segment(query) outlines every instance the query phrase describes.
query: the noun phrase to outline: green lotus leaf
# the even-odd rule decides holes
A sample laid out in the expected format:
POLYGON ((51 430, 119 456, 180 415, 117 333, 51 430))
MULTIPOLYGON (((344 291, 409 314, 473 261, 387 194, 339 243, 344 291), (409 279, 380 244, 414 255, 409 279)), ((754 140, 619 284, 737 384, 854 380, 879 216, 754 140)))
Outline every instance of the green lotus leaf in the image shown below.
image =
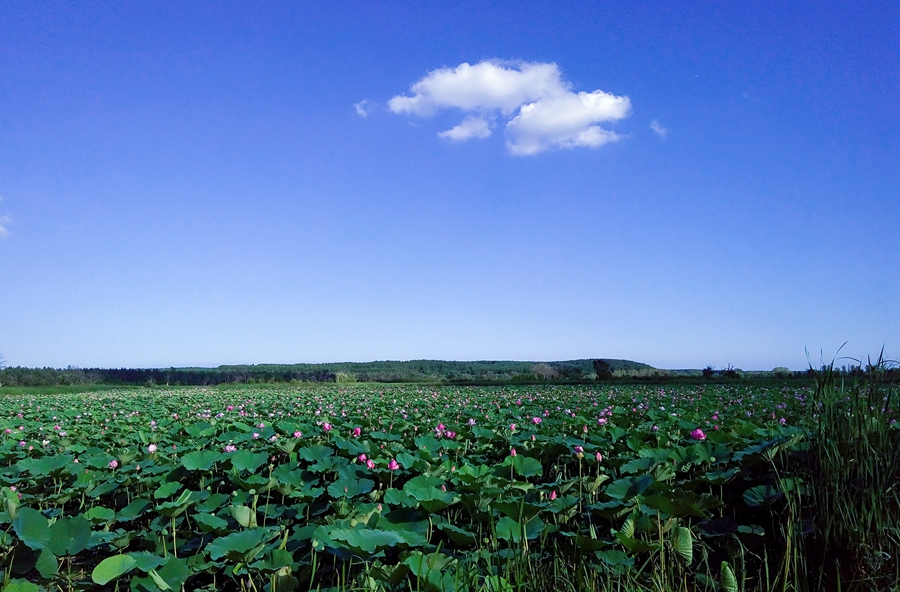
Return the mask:
POLYGON ((11 579, 3 589, 3 592, 41 592, 41 588, 35 584, 25 580, 15 579, 11 579))
POLYGON ((91 524, 85 517, 79 516, 58 518, 50 527, 50 540, 48 546, 55 556, 72 556, 76 555, 86 548, 91 536, 91 524))
POLYGON ((742 497, 746 504, 752 507, 765 506, 770 505, 776 501, 783 495, 781 491, 770 485, 759 485, 750 488, 745 491, 742 497))
POLYGON ((43 578, 50 579, 54 577, 58 572, 59 565, 57 559, 51 551, 45 548, 40 553, 35 565, 36 568, 43 578))
POLYGON ((116 519, 120 521, 130 521, 141 516, 152 504, 152 502, 145 498, 135 498, 127 505, 117 512, 116 519))
POLYGON ((182 488, 182 484, 177 481, 171 481, 163 484, 157 488, 153 495, 154 499, 163 499, 171 496, 182 488))
POLYGON ((538 460, 520 454, 515 457, 512 457, 512 465, 517 475, 527 478, 540 476, 543 472, 543 467, 538 460))
POLYGON ((106 558, 95 567, 91 574, 91 578, 93 582, 99 585, 104 585, 111 581, 115 580, 127 573, 136 566, 136 562, 134 558, 128 555, 121 554, 106 558))
POLYGON ((264 452, 253 453, 245 448, 234 453, 229 456, 233 467, 239 471, 255 472, 259 468, 268 460, 268 454, 264 452))
POLYGON ((328 528, 328 536, 334 541, 341 541, 355 551, 369 554, 407 541, 396 532, 359 527, 355 528, 328 528))
POLYGON ((655 481, 652 475, 647 474, 642 476, 628 477, 611 482, 604 491, 609 497, 621 500, 628 500, 643 493, 655 481))
POLYGON ((314 462, 333 455, 334 451, 331 447, 319 445, 315 445, 297 449, 296 453, 299 458, 309 462, 314 462))
POLYGON ((373 491, 375 485, 374 481, 367 479, 340 479, 328 486, 327 490, 330 496, 335 499, 350 498, 373 491))
POLYGON ((47 547, 51 537, 50 524, 46 517, 38 511, 32 508, 24 507, 18 508, 17 517, 13 520, 13 528, 17 536, 30 548, 34 550, 41 550, 47 547))
POLYGON ((223 458, 223 454, 217 451, 202 450, 188 453, 181 457, 181 463, 184 468, 191 471, 209 471, 215 463, 219 461, 223 458))
POLYGON ((114 521, 116 517, 115 512, 111 509, 100 506, 94 506, 85 513, 85 518, 86 518, 95 524, 103 522, 110 522, 114 521))
POLYGON ((166 563, 167 559, 146 551, 129 553, 127 554, 135 560, 135 568, 146 573, 166 563))
POLYGON ((200 527, 203 532, 214 532, 218 534, 225 532, 229 529, 228 522, 220 517, 210 514, 201 514, 193 514, 192 518, 200 527))
POLYGON ((17 464, 20 470, 29 472, 36 477, 46 477, 60 472, 74 460, 74 456, 70 455, 55 455, 53 456, 46 456, 39 459, 31 459, 31 458, 20 460, 17 464))
POLYGON ((278 534, 276 529, 265 527, 261 528, 252 528, 215 539, 206 546, 205 550, 213 561, 225 557, 231 561, 247 562, 251 558, 248 554, 262 544, 278 534))

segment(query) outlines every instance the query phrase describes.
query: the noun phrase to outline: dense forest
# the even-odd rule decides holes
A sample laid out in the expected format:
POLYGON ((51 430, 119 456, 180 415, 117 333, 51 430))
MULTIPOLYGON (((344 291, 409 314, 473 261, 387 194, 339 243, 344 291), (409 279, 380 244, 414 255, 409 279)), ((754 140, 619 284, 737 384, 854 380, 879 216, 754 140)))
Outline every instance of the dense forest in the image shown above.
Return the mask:
POLYGON ((225 365, 213 368, 38 368, 8 367, 0 370, 0 386, 56 386, 90 384, 125 385, 209 385, 235 383, 413 382, 456 383, 530 382, 559 381, 571 382, 619 377, 660 375, 659 371, 646 364, 620 359, 584 359, 558 362, 476 361, 467 362, 430 360, 355 362, 312 364, 225 365))

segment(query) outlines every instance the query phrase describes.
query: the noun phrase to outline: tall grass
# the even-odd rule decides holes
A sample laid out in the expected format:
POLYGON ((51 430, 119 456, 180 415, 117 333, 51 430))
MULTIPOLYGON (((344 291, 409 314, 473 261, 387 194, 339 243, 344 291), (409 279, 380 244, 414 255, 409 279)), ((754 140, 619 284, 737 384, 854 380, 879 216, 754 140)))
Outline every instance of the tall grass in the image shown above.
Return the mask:
POLYGON ((900 590, 900 431, 889 419, 892 410, 898 409, 900 401, 882 352, 874 363, 870 359, 863 379, 854 379, 851 385, 839 384, 833 361, 816 372, 816 383, 813 403, 816 421, 811 431, 811 447, 809 457, 809 497, 807 504, 811 523, 803 527, 811 532, 806 557, 811 570, 809 581, 811 589, 843 591, 870 590, 900 590))

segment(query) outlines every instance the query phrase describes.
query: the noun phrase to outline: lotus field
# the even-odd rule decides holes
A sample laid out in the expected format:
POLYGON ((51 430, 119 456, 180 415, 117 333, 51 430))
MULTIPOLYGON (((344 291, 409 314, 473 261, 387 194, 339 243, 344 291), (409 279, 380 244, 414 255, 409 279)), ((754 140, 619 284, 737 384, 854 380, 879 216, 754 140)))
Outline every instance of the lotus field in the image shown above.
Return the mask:
POLYGON ((8 395, 0 399, 0 558, 6 590, 385 590, 721 589, 758 589, 787 572, 791 495, 803 487, 789 470, 788 456, 804 448, 804 422, 809 421, 806 387, 605 385, 601 386, 442 387, 361 385, 347 387, 155 388, 58 395, 8 395))

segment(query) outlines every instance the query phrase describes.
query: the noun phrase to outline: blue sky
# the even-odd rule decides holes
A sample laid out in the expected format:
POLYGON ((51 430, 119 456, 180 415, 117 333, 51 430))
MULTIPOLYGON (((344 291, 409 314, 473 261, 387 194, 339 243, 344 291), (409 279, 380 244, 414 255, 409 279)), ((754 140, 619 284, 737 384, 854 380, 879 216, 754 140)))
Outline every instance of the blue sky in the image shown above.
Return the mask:
POLYGON ((817 361, 848 341, 843 354, 898 353, 900 213, 900 8, 896 2, 616 3, 555 2, 353 3, 57 3, 12 2, 0 8, 0 351, 11 366, 168 366, 425 358, 551 360, 593 357, 629 358, 661 367, 804 368, 807 347, 817 361))

